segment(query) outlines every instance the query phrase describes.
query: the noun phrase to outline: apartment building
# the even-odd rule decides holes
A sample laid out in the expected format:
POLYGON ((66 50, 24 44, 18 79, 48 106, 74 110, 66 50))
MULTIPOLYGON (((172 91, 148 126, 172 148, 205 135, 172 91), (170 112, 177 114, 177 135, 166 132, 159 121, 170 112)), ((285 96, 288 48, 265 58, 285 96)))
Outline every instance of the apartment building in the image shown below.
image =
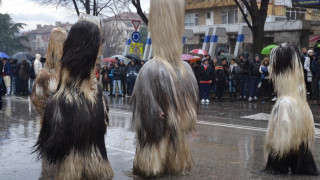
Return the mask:
POLYGON ((27 31, 23 32, 23 35, 28 37, 29 41, 30 42, 24 42, 26 46, 30 47, 31 51, 30 53, 33 54, 39 53, 40 54, 44 57, 47 51, 49 40, 52 29, 56 27, 60 27, 65 28, 68 32, 71 28, 72 24, 68 23, 69 22, 63 23, 59 22, 55 22, 55 25, 42 25, 38 24, 36 29, 35 30, 27 31))
MULTIPOLYGON (((189 49, 196 48, 201 48, 205 35, 206 30, 209 27, 222 27, 226 28, 227 36, 219 38, 218 44, 219 44, 217 49, 221 48, 226 49, 232 53, 233 53, 237 37, 238 32, 241 26, 247 26, 240 11, 233 0, 210 0, 198 1, 186 0, 186 7, 185 28, 193 30, 195 37, 186 41, 186 45, 189 49)), ((304 46, 312 46, 308 40, 315 35, 320 35, 319 27, 320 21, 320 11, 317 9, 306 9, 298 7, 293 7, 291 0, 270 0, 268 10, 268 14, 265 26, 265 33, 263 41, 266 45, 276 43, 274 44, 285 42, 294 43, 301 47, 304 46)), ((252 40, 252 35, 247 35, 244 40, 242 50, 250 53, 252 40)), ((244 11, 247 12, 247 11, 244 7, 244 11)), ((259 5, 259 0, 258 1, 258 7, 259 5)))

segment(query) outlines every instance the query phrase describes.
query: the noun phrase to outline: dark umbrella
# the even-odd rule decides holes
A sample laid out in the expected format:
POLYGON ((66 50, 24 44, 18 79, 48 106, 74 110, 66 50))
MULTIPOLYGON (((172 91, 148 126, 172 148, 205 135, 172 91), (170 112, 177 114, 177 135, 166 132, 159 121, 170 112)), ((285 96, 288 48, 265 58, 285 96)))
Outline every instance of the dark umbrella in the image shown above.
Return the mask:
POLYGON ((124 57, 126 57, 132 60, 135 60, 137 64, 141 62, 142 61, 140 57, 135 54, 128 54, 124 57))
POLYGON ((12 59, 25 60, 32 60, 34 57, 28 53, 26 52, 19 52, 15 54, 12 56, 12 59))

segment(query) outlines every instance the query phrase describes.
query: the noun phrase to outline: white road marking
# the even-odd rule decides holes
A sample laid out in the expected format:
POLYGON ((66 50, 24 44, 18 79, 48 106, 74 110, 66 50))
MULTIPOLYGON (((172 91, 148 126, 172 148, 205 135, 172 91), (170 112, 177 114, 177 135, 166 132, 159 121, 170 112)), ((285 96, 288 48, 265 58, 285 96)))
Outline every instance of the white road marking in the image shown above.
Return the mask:
POLYGON ((257 113, 259 114, 255 114, 247 116, 240 117, 240 118, 245 119, 261 120, 269 121, 268 120, 270 119, 270 114, 264 113, 257 113))
POLYGON ((107 150, 109 149, 117 151, 124 152, 130 154, 135 155, 135 152, 130 151, 121 149, 108 146, 106 146, 107 150))
MULTIPOLYGON (((206 121, 202 121, 198 120, 197 123, 198 124, 208 125, 215 126, 231 128, 241 129, 248 130, 264 132, 266 132, 267 129, 266 128, 262 128, 249 126, 245 126, 233 124, 219 123, 206 121)), ((119 114, 128 115, 132 116, 132 113, 131 113, 127 111, 110 111, 110 113, 119 114)), ((320 139, 320 129, 316 128, 315 127, 316 132, 315 133, 315 138, 316 138, 320 139)), ((259 114, 263 114, 265 113, 261 113, 259 114)))

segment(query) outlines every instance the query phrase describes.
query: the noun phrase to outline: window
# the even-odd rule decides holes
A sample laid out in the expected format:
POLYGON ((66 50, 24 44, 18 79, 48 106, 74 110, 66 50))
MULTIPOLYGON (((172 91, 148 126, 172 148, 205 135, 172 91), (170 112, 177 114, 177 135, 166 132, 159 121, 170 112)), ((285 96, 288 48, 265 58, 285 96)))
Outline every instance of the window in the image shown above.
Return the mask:
POLYGON ((207 19, 211 19, 211 13, 209 12, 207 12, 207 19))
POLYGON ((221 20, 221 24, 233 24, 238 23, 238 10, 236 9, 232 10, 224 10, 222 11, 221 20))
POLYGON ((305 16, 306 10, 302 8, 286 8, 286 14, 287 20, 304 20, 305 18, 305 16))
POLYGON ((187 13, 185 19, 185 26, 195 26, 199 25, 199 18, 198 14, 194 13, 187 13))

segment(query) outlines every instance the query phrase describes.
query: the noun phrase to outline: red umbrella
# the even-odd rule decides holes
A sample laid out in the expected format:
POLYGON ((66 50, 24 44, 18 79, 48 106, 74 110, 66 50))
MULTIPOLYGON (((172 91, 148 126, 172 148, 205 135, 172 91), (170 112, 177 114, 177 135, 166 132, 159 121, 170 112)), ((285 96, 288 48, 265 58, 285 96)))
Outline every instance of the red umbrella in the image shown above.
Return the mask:
POLYGON ((100 62, 109 63, 117 63, 117 60, 112 58, 105 58, 100 62))
POLYGON ((206 55, 209 54, 205 51, 201 49, 195 49, 190 52, 190 53, 202 55, 206 55))
POLYGON ((311 42, 318 40, 319 38, 320 40, 320 36, 315 36, 308 41, 311 42))

